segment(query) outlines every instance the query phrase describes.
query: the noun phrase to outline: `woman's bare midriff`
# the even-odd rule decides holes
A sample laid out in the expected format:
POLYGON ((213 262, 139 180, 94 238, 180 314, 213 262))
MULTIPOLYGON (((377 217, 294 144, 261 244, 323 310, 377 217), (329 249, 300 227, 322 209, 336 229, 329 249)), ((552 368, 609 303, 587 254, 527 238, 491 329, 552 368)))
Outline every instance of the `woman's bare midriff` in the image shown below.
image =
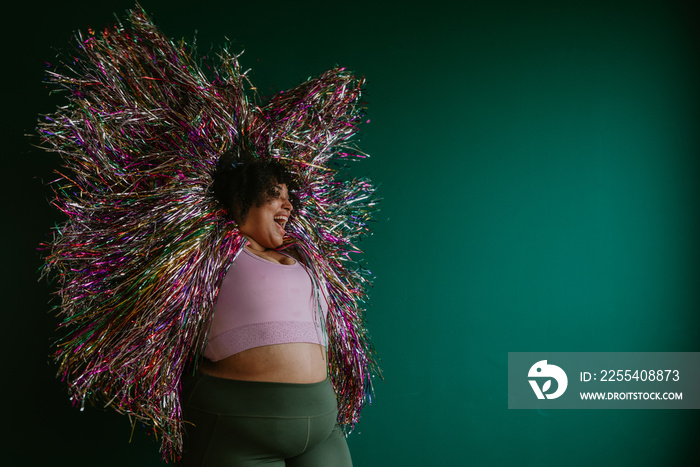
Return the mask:
POLYGON ((221 378, 251 381, 293 383, 304 384, 320 382, 327 378, 326 352, 324 347, 318 344, 308 343, 287 343, 252 348, 215 362, 203 359, 199 367, 203 373, 221 378))

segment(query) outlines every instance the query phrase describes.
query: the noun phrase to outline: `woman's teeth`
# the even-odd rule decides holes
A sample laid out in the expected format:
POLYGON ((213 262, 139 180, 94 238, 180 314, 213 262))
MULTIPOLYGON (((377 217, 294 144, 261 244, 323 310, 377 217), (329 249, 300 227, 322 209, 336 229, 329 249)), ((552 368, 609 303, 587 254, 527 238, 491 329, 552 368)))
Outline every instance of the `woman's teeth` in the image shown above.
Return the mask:
POLYGON ((287 217, 283 216, 274 216, 273 220, 283 229, 288 219, 287 217))

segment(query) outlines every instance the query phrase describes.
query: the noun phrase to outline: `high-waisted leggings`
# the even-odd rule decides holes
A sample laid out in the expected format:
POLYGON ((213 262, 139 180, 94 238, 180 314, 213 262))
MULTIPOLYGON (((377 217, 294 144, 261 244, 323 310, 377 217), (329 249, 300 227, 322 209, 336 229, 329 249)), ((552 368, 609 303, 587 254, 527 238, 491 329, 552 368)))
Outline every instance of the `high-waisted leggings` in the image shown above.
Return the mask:
POLYGON ((337 422, 337 401, 329 379, 318 383, 305 384, 257 382, 224 379, 200 373, 193 377, 183 380, 183 416, 185 429, 183 458, 178 465, 190 467, 239 467, 259 465, 307 467, 351 467, 352 463, 345 438, 337 422))

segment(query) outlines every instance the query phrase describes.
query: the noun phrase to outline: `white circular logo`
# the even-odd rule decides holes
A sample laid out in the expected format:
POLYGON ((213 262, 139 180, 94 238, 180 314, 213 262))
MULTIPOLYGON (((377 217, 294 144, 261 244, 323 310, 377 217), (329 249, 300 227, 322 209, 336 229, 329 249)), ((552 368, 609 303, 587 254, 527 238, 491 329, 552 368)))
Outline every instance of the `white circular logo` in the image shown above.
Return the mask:
POLYGON ((548 364, 546 360, 541 360, 533 365, 528 372, 528 378, 548 378, 543 383, 541 388, 536 380, 530 379, 529 382, 538 399, 555 399, 561 396, 566 390, 568 383, 568 379, 566 374, 559 366, 548 364), (556 392, 551 393, 547 393, 551 388, 552 378, 557 382, 556 392))

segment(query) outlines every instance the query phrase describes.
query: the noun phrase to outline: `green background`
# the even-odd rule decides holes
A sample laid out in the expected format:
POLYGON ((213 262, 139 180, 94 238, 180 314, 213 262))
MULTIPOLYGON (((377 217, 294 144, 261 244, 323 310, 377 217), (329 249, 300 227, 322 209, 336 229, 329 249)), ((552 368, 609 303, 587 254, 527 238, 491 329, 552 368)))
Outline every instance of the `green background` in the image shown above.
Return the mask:
MULTIPOLYGON (((141 1, 167 35, 191 40, 196 30, 200 49, 221 45, 227 36, 263 94, 288 88, 339 63, 366 76, 370 123, 362 127, 359 143, 373 158, 354 167, 354 174, 372 177, 383 200, 371 237, 360 243, 376 277, 367 318, 386 375, 349 442, 356 466, 490 465, 494 466, 691 465, 697 462, 698 412, 693 410, 529 411, 507 410, 507 351, 700 351, 699 185, 700 179, 698 10, 695 1, 616 1, 308 2, 141 1)), ((109 412, 72 408, 47 356, 55 322, 48 313, 49 286, 35 281, 41 261, 36 248, 60 217, 45 201, 56 158, 33 148, 23 135, 32 132, 38 115, 63 102, 42 84, 44 66, 69 40, 72 30, 109 27, 132 1, 76 2, 20 2, 5 16, 2 127, 4 145, 3 220, 4 353, 3 400, 6 404, 4 450, 12 465, 129 466, 160 465, 156 443, 139 426, 130 445, 128 419, 109 412)))

